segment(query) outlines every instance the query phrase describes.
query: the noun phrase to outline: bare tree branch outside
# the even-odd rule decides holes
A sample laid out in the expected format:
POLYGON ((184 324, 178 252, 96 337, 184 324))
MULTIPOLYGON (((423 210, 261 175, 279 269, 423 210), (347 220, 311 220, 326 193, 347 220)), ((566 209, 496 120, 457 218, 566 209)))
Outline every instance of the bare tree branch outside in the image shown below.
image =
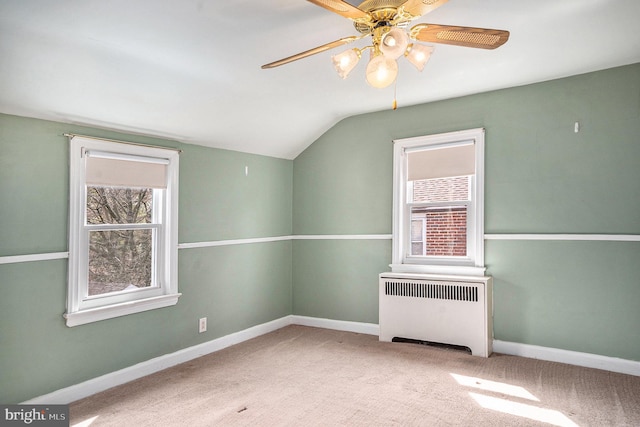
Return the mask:
MULTIPOLYGON (((89 232, 89 295, 95 295, 150 286, 152 274, 153 236, 154 229, 129 230, 125 229, 105 230, 93 230, 89 232)), ((87 201, 86 212, 87 224, 143 224, 152 222, 153 189, 116 188, 110 187, 87 187, 87 201)))

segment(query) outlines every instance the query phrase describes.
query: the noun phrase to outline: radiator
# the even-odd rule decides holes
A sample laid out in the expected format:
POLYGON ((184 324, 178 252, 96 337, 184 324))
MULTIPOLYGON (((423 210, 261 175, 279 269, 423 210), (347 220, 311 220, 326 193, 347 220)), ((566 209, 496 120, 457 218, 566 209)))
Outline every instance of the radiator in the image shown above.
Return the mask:
POLYGON ((452 276, 382 273, 379 280, 379 313, 380 341, 391 341, 395 338, 399 338, 468 347, 473 355, 488 357, 492 352, 493 331, 492 322, 492 277, 464 277, 452 276))

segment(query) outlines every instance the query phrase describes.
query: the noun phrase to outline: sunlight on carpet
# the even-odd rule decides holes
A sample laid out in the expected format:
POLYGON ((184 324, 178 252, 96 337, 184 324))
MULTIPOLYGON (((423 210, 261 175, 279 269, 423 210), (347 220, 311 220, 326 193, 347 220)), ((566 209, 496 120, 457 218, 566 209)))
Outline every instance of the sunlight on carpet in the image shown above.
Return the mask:
MULTIPOLYGON (((543 408, 528 404, 515 402, 502 398, 498 398, 469 392, 469 395, 483 408, 542 422, 562 427, 579 427, 559 411, 543 408)), ((522 387, 509 384, 451 373, 450 375, 462 386, 475 388, 486 392, 497 393, 515 398, 525 399, 540 402, 539 399, 522 387)))
POLYGON ((579 427, 576 424, 559 411, 537 407, 532 405, 514 402, 504 399, 482 395, 470 392, 469 395, 479 404, 484 408, 489 409, 508 414, 526 418, 562 427, 579 427))
POLYGON ((96 416, 86 420, 72 425, 71 427, 88 427, 100 416, 96 416))
POLYGON ((486 391, 494 392, 504 394, 515 397, 522 398, 539 402, 539 399, 537 398, 522 387, 508 384, 471 377, 450 373, 454 378, 461 385, 480 389, 486 391))

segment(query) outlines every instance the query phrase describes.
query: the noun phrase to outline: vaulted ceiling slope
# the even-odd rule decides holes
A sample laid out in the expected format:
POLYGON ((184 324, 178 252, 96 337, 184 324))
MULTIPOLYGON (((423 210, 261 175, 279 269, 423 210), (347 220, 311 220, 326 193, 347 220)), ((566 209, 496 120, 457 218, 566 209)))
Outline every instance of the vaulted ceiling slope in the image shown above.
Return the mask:
MULTIPOLYGON (((262 70, 260 65, 357 33, 349 20, 304 0, 236 0, 225 2, 214 0, 14 0, 0 1, 0 112, 169 138, 195 144, 292 159, 343 117, 391 108, 395 88, 375 89, 366 85, 362 62, 345 81, 336 76, 330 56, 345 50, 340 48, 272 69, 262 70)), ((637 24, 640 13, 640 0, 452 0, 415 22, 503 29, 511 32, 510 40, 496 51, 437 44, 433 55, 422 74, 401 60, 396 96, 400 107, 535 82, 640 62, 640 35, 637 24)), ((370 40, 355 41, 354 47, 364 47, 370 40)))

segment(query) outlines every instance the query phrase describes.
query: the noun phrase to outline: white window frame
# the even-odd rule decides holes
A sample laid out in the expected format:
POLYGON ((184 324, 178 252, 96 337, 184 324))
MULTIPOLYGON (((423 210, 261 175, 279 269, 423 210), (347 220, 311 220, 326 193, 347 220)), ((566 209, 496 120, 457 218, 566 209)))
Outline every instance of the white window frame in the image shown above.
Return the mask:
POLYGON ((484 259, 484 128, 478 128, 461 131, 394 140, 393 171, 393 217, 392 240, 392 272, 404 273, 442 274, 483 276, 485 272, 484 259), (408 173, 407 160, 407 153, 423 149, 452 146, 473 142, 475 149, 475 175, 471 178, 470 199, 467 212, 467 257, 447 256, 412 257, 408 255, 411 241, 410 237, 411 215, 410 209, 411 205, 408 201, 407 180, 408 173))
POLYGON ((175 150, 81 136, 70 135, 70 208, 69 231, 69 263, 67 305, 67 310, 64 316, 67 326, 71 327, 149 310, 175 305, 181 295, 178 291, 177 257, 178 243, 178 187, 179 151, 175 150), (153 203, 160 207, 154 209, 153 225, 118 225, 117 228, 153 228, 156 237, 155 244, 154 286, 133 291, 115 293, 88 297, 88 282, 89 232, 111 227, 86 225, 86 151, 95 151, 118 158, 141 159, 166 164, 166 189, 154 189, 153 203))

